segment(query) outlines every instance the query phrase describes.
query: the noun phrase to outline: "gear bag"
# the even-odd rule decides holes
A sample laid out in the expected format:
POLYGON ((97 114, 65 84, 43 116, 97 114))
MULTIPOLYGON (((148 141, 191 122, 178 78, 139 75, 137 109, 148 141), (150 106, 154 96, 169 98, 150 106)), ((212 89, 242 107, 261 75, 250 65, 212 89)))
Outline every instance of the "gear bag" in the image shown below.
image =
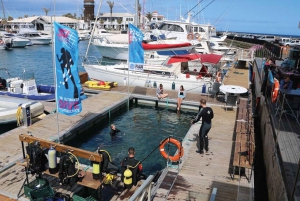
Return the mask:
POLYGON ((59 167, 59 176, 60 184, 63 185, 69 185, 71 186, 78 182, 78 172, 75 166, 76 160, 74 156, 68 153, 67 153, 60 158, 59 167))
POLYGON ((30 170, 33 175, 35 173, 40 174, 47 169, 46 163, 47 165, 48 161, 48 160, 40 145, 38 141, 29 143, 26 149, 27 155, 29 158, 29 172, 30 170))

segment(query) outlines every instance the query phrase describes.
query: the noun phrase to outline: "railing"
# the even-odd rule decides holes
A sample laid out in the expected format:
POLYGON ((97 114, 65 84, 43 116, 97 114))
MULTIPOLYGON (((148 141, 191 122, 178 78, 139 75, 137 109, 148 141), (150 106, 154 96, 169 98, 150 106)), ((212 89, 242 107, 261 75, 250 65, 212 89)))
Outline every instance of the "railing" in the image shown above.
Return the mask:
POLYGON ((151 195, 152 181, 154 178, 153 174, 152 176, 151 174, 135 192, 129 199, 129 201, 134 201, 138 199, 138 200, 143 201, 147 195, 147 200, 150 201, 151 199, 151 195))

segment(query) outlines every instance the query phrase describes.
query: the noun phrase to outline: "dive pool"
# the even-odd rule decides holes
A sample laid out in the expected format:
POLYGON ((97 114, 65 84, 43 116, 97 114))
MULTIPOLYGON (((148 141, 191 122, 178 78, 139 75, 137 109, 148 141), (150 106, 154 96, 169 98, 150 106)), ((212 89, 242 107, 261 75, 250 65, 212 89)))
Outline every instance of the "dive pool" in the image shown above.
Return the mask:
MULTIPOLYGON (((96 125, 94 129, 79 136, 78 136, 65 144, 94 152, 99 147, 109 152, 115 165, 119 167, 121 162, 127 155, 127 151, 130 146, 134 147, 136 151, 135 159, 142 160, 151 153, 151 151, 158 147, 161 141, 171 135, 177 139, 182 140, 185 136, 191 126, 190 122, 196 112, 183 111, 179 114, 172 108, 156 108, 152 106, 140 105, 134 105, 127 109, 119 110, 111 115, 105 120, 96 125), (110 133, 110 124, 115 124, 118 129, 122 131, 117 134, 117 141, 111 141, 110 133)), ((167 162, 161 155, 157 148, 143 163, 143 172, 147 175, 154 174, 166 167, 167 162)), ((174 154, 176 150, 175 146, 171 146, 171 154, 174 154)), ((86 160, 81 160, 81 163, 90 165, 90 162, 86 160)))

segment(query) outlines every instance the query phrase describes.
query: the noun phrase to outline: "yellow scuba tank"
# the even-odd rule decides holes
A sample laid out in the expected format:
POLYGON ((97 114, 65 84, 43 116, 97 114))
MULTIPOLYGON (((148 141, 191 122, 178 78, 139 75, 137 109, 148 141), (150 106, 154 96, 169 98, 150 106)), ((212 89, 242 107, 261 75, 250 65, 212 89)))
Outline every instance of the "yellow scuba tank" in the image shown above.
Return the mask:
POLYGON ((101 178, 100 171, 100 163, 93 161, 91 161, 93 169, 93 179, 98 180, 101 178))
POLYGON ((132 171, 128 168, 124 171, 123 176, 124 174, 124 182, 123 180, 125 188, 130 188, 132 185, 132 175, 133 175, 132 171))
POLYGON ((48 151, 48 157, 49 167, 49 171, 52 175, 53 174, 57 173, 58 169, 57 166, 57 162, 56 151, 52 146, 48 151))

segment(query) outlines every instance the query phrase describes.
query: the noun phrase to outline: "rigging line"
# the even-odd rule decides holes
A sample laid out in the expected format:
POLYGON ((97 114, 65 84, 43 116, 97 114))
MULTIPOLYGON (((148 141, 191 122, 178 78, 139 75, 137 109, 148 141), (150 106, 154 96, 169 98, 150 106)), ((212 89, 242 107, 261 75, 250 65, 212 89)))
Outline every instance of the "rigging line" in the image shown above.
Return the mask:
POLYGON ((228 5, 226 9, 224 11, 219 18, 215 21, 214 25, 216 25, 220 20, 222 18, 228 14, 229 10, 228 9, 229 9, 229 8, 233 2, 235 0, 232 0, 228 5), (228 10, 226 13, 225 11, 227 10, 228 10))
POLYGON ((186 16, 186 14, 187 14, 191 11, 202 2, 204 1, 202 0, 199 2, 191 9, 186 13, 183 15, 186 16))
POLYGON ((213 0, 208 4, 206 6, 193 16, 194 18, 196 16, 209 6, 209 5, 215 1, 216 0, 213 0))

